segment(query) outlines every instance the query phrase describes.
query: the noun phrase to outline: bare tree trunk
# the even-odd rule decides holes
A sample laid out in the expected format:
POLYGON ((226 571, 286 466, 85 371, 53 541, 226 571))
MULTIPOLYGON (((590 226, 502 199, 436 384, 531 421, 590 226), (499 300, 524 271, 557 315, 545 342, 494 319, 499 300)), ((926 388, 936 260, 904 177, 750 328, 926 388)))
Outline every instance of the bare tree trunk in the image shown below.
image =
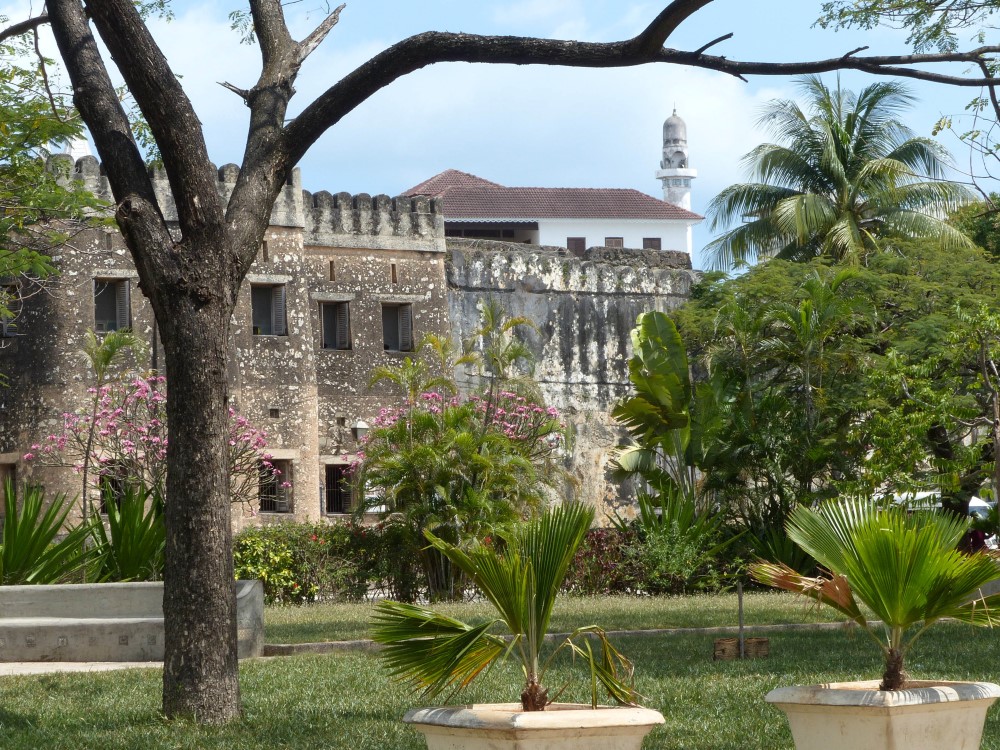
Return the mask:
POLYGON ((169 396, 167 406, 170 429, 166 514, 166 564, 164 574, 165 656, 163 683, 163 712, 169 717, 185 716, 207 724, 222 724, 240 715, 237 652, 236 605, 231 539, 228 428, 228 393, 226 375, 228 323, 233 306, 218 298, 203 306, 168 301, 170 325, 163 328, 169 396))

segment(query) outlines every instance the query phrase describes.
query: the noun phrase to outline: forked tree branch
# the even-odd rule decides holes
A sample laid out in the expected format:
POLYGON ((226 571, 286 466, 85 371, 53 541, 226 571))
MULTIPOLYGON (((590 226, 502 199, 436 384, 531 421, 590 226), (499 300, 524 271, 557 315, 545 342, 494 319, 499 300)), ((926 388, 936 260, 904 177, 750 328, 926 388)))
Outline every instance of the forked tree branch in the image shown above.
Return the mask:
POLYGON ((288 151, 294 164, 323 132, 376 92, 404 75, 436 63, 449 62, 527 64, 601 68, 627 67, 653 63, 669 63, 723 72, 742 79, 748 75, 781 76, 852 69, 879 75, 891 75, 959 86, 976 87, 1000 83, 1000 79, 991 77, 971 78, 934 72, 916 66, 957 62, 978 65, 1000 52, 1000 46, 985 46, 966 52, 898 55, 858 56, 855 49, 845 55, 821 60, 783 63, 732 60, 722 56, 704 54, 705 49, 723 40, 719 38, 692 52, 663 47, 651 48, 648 39, 657 39, 664 29, 673 30, 678 23, 713 0, 675 0, 639 36, 627 41, 600 43, 503 36, 484 36, 456 33, 428 32, 407 38, 372 58, 329 88, 286 127, 288 151))

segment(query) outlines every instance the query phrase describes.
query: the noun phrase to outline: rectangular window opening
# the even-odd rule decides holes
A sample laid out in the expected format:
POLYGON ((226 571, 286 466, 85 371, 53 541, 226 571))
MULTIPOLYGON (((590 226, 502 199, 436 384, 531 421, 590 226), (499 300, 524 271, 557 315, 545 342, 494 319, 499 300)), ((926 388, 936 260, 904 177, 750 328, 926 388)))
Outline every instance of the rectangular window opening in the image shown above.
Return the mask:
POLYGON ((624 248, 623 237, 605 237, 605 247, 612 248, 624 248))
POLYGON ((287 336, 286 307, 286 289, 284 284, 277 285, 251 285, 252 326, 254 335, 287 336))
POLYGON ((384 350, 406 352, 413 351, 412 305, 408 304, 382 304, 383 339, 384 350))
POLYGON ((398 284, 397 267, 396 263, 390 263, 390 275, 392 284, 398 284))
POLYGON ((276 408, 270 408, 268 411, 270 419, 278 419, 280 416, 280 409, 276 408))
POLYGON ((352 511, 352 486, 348 464, 326 464, 325 469, 325 514, 344 514, 352 511))
POLYGON ((272 459, 268 462, 258 462, 258 493, 260 512, 275 513, 292 513, 291 482, 291 461, 272 459))
POLYGON ((94 286, 95 332, 102 333, 131 327, 130 304, 130 287, 128 279, 94 279, 94 286))
POLYGON ((586 237, 568 237, 566 245, 567 249, 576 254, 582 254, 586 249, 586 237))
POLYGON ((657 237, 653 238, 643 238, 643 249, 662 250, 662 245, 661 238, 657 237))
POLYGON ((336 272, 335 261, 331 260, 329 263, 329 279, 332 283, 336 281, 336 272))
POLYGON ((351 350, 350 311, 349 302, 333 302, 331 303, 321 303, 322 329, 322 345, 323 349, 346 350, 351 350))
POLYGON ((266 240, 261 243, 261 258, 262 262, 267 262, 269 259, 269 252, 268 243, 266 240))

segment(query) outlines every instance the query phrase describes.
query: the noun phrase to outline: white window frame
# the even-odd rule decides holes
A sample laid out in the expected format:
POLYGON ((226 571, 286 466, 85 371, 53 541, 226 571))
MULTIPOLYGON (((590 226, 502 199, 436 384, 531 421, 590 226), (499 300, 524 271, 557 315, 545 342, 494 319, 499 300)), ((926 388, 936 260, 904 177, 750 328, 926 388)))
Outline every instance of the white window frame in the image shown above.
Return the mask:
POLYGON ((332 350, 352 350, 352 346, 350 305, 349 301, 327 301, 320 303, 321 333, 321 345, 323 349, 332 350), (327 318, 328 308, 333 309, 334 331, 328 331, 327 318))
POLYGON ((99 333, 105 333, 116 330, 131 328, 130 280, 126 278, 117 278, 95 277, 93 281, 94 321, 94 332, 99 333), (97 319, 98 311, 97 307, 99 295, 104 293, 113 288, 115 297, 115 320, 106 319, 102 320, 97 319))
POLYGON ((287 292, 285 284, 263 284, 251 283, 251 328, 255 336, 288 336, 287 317, 287 292), (256 291, 270 289, 270 297, 268 301, 270 322, 270 331, 265 333, 262 326, 254 325, 254 296, 256 291))

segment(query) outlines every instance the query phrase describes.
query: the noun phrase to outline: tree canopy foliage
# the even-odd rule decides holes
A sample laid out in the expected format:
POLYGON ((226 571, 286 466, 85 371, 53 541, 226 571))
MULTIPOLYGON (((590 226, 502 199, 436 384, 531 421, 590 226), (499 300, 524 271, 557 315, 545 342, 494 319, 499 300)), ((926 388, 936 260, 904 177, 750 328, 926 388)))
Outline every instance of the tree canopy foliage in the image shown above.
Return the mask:
POLYGON ((673 476, 692 476, 702 507, 722 507, 737 526, 751 531, 744 539, 760 557, 781 560, 808 573, 809 561, 798 558, 783 532, 784 520, 797 504, 844 495, 869 497, 918 490, 935 490, 957 511, 964 511, 969 498, 995 478, 1000 433, 997 363, 1000 359, 1000 323, 990 307, 1000 289, 1000 269, 978 249, 946 249, 932 243, 908 242, 897 250, 873 252, 865 265, 844 268, 819 257, 803 263, 774 259, 734 278, 708 273, 686 305, 671 314, 680 331, 652 330, 648 322, 636 329, 636 367, 648 360, 653 366, 636 385, 636 394, 615 411, 637 443, 623 454, 623 466, 642 473, 650 463, 673 476), (652 346, 659 354, 643 353, 652 346))
POLYGON ((0 322, 6 335, 14 335, 21 299, 37 288, 37 283, 54 273, 49 257, 53 249, 70 237, 73 229, 63 220, 83 218, 86 210, 98 204, 91 195, 68 180, 68 175, 47 170, 45 159, 53 146, 59 146, 81 133, 83 124, 71 106, 59 97, 48 95, 42 68, 20 65, 7 58, 17 52, 16 46, 0 43, 0 322))

